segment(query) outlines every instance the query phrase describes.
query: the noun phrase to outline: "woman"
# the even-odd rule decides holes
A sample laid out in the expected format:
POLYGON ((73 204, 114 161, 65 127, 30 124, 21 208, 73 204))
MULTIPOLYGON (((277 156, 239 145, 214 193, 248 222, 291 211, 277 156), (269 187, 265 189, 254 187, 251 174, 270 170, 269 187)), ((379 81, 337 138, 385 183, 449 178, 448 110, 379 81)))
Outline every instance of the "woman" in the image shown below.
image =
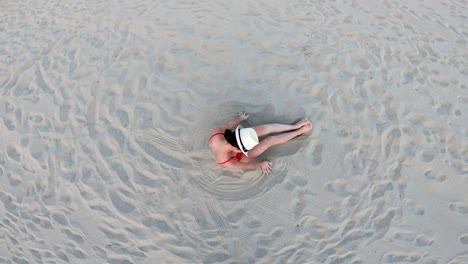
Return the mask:
POLYGON ((258 162, 251 162, 257 157, 267 150, 271 146, 282 144, 312 129, 312 124, 306 117, 293 125, 279 124, 270 124, 255 126, 251 128, 242 128, 239 124, 250 116, 244 112, 240 112, 238 117, 228 122, 224 125, 213 130, 208 142, 214 154, 217 163, 227 168, 245 170, 251 170, 260 167, 264 173, 270 173, 272 164, 268 161, 258 162), (259 141, 259 137, 265 136, 270 134, 276 134, 267 137, 259 141), (230 131, 232 127, 236 127, 234 131, 230 131))

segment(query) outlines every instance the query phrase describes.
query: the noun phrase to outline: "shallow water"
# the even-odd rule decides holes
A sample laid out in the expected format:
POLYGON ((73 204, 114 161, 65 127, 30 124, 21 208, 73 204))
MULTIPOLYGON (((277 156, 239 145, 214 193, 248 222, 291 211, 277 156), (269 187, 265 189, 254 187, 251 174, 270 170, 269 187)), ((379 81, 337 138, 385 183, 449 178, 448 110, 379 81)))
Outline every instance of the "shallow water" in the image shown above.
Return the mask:
POLYGON ((467 184, 468 91, 467 6, 464 1, 422 1, 407 3, 400 1, 246 1, 239 3, 224 1, 103 1, 93 2, 31 1, 0 4, 0 130, 5 140, 0 141, 0 229, 4 243, 0 243, 0 263, 155 263, 386 263, 403 262, 460 264, 466 262, 468 206, 467 184), (314 122, 314 132, 272 149, 262 157, 273 161, 273 174, 264 177, 259 171, 243 172, 227 171, 215 164, 206 142, 212 129, 242 110, 250 112, 249 125, 271 122, 291 123, 306 115, 314 122))

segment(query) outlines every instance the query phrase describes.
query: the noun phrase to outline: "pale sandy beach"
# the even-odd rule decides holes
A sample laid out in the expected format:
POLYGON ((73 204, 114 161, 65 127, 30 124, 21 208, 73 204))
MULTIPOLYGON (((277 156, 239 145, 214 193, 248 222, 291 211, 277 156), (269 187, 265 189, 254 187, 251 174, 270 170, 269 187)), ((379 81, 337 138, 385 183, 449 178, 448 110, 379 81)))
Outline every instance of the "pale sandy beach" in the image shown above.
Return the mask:
POLYGON ((0 263, 264 263, 370 263, 468 264, 468 4, 467 0, 299 1, 160 1, 156 0, 116 1, 37 1, 0 1, 0 209, 0 263), (213 128, 236 116, 241 109, 250 114, 247 126, 271 122, 292 123, 305 116, 314 123, 313 131, 268 151, 261 158, 273 162, 273 172, 266 176, 259 171, 230 171, 216 164, 207 142, 213 128))

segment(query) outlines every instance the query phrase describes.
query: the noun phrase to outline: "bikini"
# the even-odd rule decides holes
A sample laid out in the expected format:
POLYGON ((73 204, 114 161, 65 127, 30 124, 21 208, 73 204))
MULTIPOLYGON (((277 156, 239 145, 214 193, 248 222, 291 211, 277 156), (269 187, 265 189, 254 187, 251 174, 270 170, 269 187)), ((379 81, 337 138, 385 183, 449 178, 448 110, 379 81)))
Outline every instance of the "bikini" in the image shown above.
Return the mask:
MULTIPOLYGON (((234 156, 223 162, 219 162, 217 163, 221 165, 227 163, 234 159, 236 159, 239 163, 242 157, 242 153, 237 153, 236 156, 234 156)), ((209 143, 213 137, 219 135, 223 135, 224 137, 224 133, 220 132, 212 134, 208 141, 209 143)))

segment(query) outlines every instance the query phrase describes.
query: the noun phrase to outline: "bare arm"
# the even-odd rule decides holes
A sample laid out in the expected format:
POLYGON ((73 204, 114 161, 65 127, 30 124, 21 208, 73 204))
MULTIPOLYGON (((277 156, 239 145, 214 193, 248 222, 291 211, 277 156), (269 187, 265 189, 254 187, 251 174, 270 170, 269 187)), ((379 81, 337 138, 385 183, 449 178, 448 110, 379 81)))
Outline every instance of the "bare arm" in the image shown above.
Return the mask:
POLYGON ((236 126, 249 117, 245 112, 239 112, 238 115, 238 117, 233 119, 229 121, 225 124, 222 127, 223 130, 227 129, 231 129, 232 127, 236 126))
POLYGON ((242 117, 238 117, 229 121, 221 127, 224 129, 230 129, 235 126, 236 126, 241 123, 244 119, 240 118, 242 117))

